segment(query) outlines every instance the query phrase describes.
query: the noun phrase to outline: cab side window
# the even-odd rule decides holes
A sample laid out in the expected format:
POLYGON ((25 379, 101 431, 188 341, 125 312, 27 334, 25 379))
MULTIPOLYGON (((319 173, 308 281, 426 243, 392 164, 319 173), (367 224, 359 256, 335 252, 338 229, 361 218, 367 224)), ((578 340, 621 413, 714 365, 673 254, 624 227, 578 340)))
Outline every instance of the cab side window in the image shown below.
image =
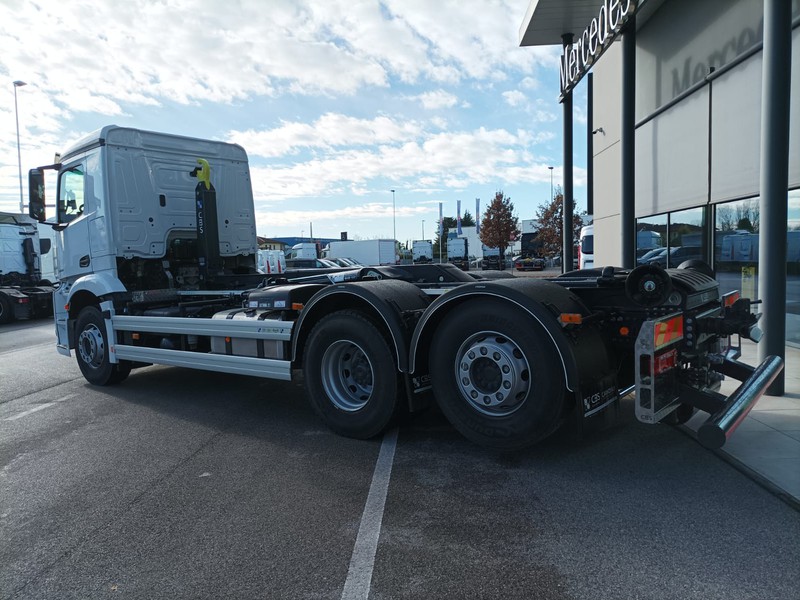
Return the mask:
POLYGON ((58 223, 68 223, 83 214, 85 197, 84 192, 84 171, 82 165, 77 165, 61 173, 58 186, 59 191, 58 204, 58 223))

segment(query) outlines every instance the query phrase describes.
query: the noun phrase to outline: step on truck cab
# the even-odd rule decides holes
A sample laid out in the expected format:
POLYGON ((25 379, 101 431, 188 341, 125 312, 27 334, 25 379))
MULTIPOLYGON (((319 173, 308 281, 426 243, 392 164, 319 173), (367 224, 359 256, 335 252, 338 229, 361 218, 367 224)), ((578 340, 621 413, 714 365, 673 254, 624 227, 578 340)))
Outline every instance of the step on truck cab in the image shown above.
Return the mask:
POLYGON ((735 341, 742 336, 758 339, 757 319, 747 299, 719 295, 719 285, 701 268, 667 270, 647 264, 630 271, 611 267, 585 270, 550 279, 517 278, 507 273, 468 274, 449 264, 397 265, 264 274, 256 271, 255 215, 245 150, 232 144, 109 126, 69 148, 57 163, 30 171, 30 215, 44 221, 44 169, 57 171, 57 242, 60 255, 56 309, 57 350, 75 357, 85 378, 94 385, 119 384, 137 367, 152 363, 285 380, 302 371, 307 399, 328 427, 345 436, 367 439, 384 431, 400 411, 415 411, 435 401, 453 426, 473 442, 500 449, 524 448, 548 436, 568 419, 581 426, 635 390, 637 416, 643 424, 688 419, 697 408, 711 415, 699 434, 702 443, 716 448, 724 442, 783 366, 779 357, 770 357, 756 368, 738 362, 735 341), (744 381, 730 399, 717 392, 725 375, 744 381))

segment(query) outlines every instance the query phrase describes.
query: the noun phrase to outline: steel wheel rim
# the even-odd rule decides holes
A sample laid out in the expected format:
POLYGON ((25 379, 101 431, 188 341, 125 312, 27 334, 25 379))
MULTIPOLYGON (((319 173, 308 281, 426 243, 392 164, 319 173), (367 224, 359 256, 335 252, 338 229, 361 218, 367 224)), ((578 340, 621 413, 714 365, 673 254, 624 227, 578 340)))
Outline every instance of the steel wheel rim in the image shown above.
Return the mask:
POLYGON ((374 370, 369 358, 362 348, 353 342, 342 340, 334 343, 327 348, 322 358, 321 365, 323 386, 328 397, 336 408, 348 412, 354 412, 363 408, 369 401, 372 395, 374 387, 374 370))
POLYGON ((479 413, 493 417, 505 417, 519 410, 527 400, 532 386, 530 366, 524 354, 517 344, 509 337, 496 332, 483 331, 475 333, 462 343, 457 353, 454 368, 457 385, 461 394, 471 407, 479 413))
POLYGON ((81 333, 78 340, 77 348, 83 362, 89 366, 96 369, 102 366, 105 356, 105 344, 102 334, 96 325, 90 323, 81 333))

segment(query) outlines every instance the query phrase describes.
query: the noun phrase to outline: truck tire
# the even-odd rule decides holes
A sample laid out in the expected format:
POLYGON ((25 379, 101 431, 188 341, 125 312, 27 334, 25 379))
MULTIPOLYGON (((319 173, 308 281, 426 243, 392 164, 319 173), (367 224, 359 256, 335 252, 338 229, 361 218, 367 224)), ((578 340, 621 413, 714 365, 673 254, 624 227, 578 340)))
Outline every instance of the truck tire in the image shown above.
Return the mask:
POLYGON ((14 318, 14 313, 11 304, 6 296, 0 293, 0 324, 6 324, 11 322, 14 318))
POLYGON ((360 439, 369 439, 381 433, 389 425, 396 413, 401 382, 393 353, 386 338, 373 323, 356 311, 344 310, 327 315, 313 329, 305 345, 304 360, 304 379, 308 400, 319 417, 335 432, 344 436, 360 439))
POLYGON ((131 367, 129 362, 113 364, 109 361, 107 336, 104 319, 99 309, 90 305, 81 311, 76 322, 76 357, 80 370, 87 381, 92 384, 102 386, 117 384, 124 380, 130 373, 131 367))
POLYGON ((434 395, 442 411, 453 426, 468 439, 483 446, 504 450, 517 450, 531 445, 550 435, 560 425, 564 409, 565 386, 562 366, 546 332, 530 315, 503 302, 482 299, 468 301, 445 317, 435 334, 431 347, 430 370, 434 395))

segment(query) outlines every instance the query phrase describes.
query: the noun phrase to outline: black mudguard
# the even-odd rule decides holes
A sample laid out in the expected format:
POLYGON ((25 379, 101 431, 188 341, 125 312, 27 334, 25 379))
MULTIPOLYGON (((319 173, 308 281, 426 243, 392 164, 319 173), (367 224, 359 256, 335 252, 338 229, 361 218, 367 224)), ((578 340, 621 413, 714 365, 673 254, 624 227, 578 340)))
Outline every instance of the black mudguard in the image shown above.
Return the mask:
POLYGON ((293 330, 292 351, 292 361, 298 366, 302 359, 304 344, 313 326, 325 316, 339 310, 359 310, 374 321, 378 327, 386 331, 394 347, 399 372, 408 372, 408 348, 417 319, 431 302, 428 296, 417 286, 409 282, 397 280, 381 280, 344 283, 328 286, 313 296, 305 306, 293 330))

